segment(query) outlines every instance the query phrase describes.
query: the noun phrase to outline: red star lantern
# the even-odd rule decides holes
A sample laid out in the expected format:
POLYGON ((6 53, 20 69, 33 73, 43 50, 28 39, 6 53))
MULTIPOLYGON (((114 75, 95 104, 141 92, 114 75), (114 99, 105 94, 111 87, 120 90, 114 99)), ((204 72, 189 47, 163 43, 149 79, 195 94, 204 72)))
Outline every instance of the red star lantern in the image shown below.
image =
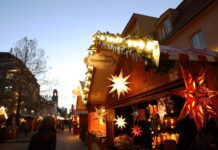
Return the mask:
POLYGON ((182 74, 183 76, 186 88, 187 89, 179 91, 173 92, 173 93, 185 98, 186 98, 186 101, 179 116, 178 120, 180 120, 184 119, 187 115, 191 113, 193 116, 195 123, 197 127, 198 131, 200 131, 205 127, 206 121, 206 120, 211 118, 212 117, 216 117, 216 113, 213 109, 212 106, 213 106, 212 102, 210 98, 218 94, 218 92, 216 91, 210 90, 206 87, 205 78, 205 70, 203 67, 200 71, 197 77, 194 80, 190 72, 182 65, 181 66, 182 74))
POLYGON ((136 137, 141 136, 141 131, 142 133, 141 127, 140 127, 137 125, 135 125, 132 129, 132 134, 135 136, 133 137, 138 136, 136 137))

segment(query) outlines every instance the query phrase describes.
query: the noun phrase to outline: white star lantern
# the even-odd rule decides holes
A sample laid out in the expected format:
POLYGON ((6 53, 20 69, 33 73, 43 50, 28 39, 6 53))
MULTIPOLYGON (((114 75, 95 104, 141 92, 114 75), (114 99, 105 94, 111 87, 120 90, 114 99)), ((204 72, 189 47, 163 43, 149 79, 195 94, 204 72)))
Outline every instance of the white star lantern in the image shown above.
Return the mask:
POLYGON ((123 127, 125 128, 126 126, 124 125, 128 123, 125 122, 125 118, 122 118, 122 114, 121 117, 117 116, 117 119, 114 120, 116 121, 115 124, 119 127, 117 128, 121 128, 122 131, 123 127))
POLYGON ((131 75, 126 76, 124 79, 123 74, 122 69, 119 75, 120 76, 116 76, 110 75, 113 77, 108 79, 110 80, 114 83, 113 84, 109 86, 112 87, 112 88, 109 93, 111 93, 116 90, 117 90, 118 98, 119 100, 120 94, 124 94, 123 95, 129 91, 127 90, 130 90, 127 85, 128 84, 130 83, 128 82, 127 81, 130 76, 131 75))

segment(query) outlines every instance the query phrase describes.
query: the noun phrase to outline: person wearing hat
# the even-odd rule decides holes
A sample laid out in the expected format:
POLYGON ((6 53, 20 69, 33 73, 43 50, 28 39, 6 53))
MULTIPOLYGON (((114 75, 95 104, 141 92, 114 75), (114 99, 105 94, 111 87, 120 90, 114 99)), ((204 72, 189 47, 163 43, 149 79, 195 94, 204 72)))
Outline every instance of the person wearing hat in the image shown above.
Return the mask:
POLYGON ((37 133, 32 136, 30 142, 28 149, 29 150, 55 150, 56 146, 56 134, 55 123, 55 119, 53 117, 49 116, 44 118, 40 127, 37 133))

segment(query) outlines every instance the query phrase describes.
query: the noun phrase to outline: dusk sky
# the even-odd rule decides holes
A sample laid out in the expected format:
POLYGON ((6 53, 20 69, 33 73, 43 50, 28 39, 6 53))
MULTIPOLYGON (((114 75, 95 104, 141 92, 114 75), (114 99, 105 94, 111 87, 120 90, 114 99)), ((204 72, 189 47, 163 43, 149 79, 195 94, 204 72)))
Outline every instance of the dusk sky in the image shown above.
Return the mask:
POLYGON ((116 33, 121 33, 131 17, 133 13, 137 13, 149 16, 158 17, 169 8, 176 8, 182 0, 0 0, 0 51, 7 51, 14 46, 17 41, 26 36, 31 39, 37 39, 38 43, 38 47, 44 49, 46 53, 49 57, 47 61, 48 63, 48 67, 51 67, 50 74, 50 78, 56 79, 60 84, 53 88, 58 90, 59 94, 59 106, 70 108, 71 104, 75 104, 75 99, 72 94, 72 90, 77 87, 78 81, 85 79, 86 66, 83 61, 89 52, 87 50, 91 44, 92 39, 92 35, 98 31, 116 33))

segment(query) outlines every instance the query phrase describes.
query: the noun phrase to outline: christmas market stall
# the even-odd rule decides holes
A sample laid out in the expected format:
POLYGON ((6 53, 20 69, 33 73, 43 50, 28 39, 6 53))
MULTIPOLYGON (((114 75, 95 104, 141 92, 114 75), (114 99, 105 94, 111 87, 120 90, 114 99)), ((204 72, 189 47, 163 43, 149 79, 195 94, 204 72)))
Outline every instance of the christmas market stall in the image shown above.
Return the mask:
POLYGON ((75 123, 74 126, 75 130, 72 132, 77 133, 79 130, 79 138, 83 141, 87 142, 87 138, 86 135, 87 137, 88 124, 87 119, 88 121, 87 115, 88 113, 86 105, 84 104, 82 100, 83 100, 83 96, 84 82, 80 81, 79 80, 79 84, 77 88, 73 90, 73 94, 76 96, 77 100, 76 105, 76 109, 73 108, 72 113, 75 116, 79 116, 78 122, 77 126, 75 123))
POLYGON ((89 55, 84 59, 88 67, 87 80, 87 88, 85 93, 84 100, 87 104, 89 112, 88 115, 89 149, 93 149, 96 147, 107 149, 156 149, 162 147, 170 149, 178 149, 176 148, 186 149, 191 145, 197 135, 207 132, 213 132, 218 129, 216 124, 218 108, 217 94, 218 88, 217 74, 218 68, 218 53, 212 51, 192 49, 186 49, 160 45, 155 41, 150 38, 140 38, 136 36, 131 36, 123 37, 118 34, 105 33, 97 32, 93 37, 93 43, 89 49, 89 55))

